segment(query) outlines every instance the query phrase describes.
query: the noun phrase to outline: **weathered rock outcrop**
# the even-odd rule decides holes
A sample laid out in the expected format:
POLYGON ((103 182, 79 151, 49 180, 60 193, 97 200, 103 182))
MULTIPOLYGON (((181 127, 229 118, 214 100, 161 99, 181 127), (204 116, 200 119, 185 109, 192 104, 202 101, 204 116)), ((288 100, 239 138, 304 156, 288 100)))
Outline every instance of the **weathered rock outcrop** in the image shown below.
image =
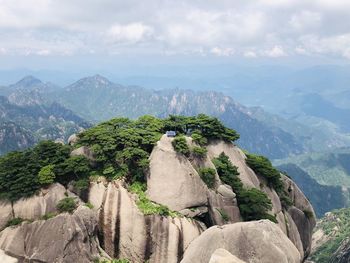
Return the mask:
POLYGON ((178 211, 187 208, 207 205, 207 187, 201 179, 197 172, 193 167, 188 159, 182 155, 175 152, 171 143, 172 139, 167 137, 164 135, 154 148, 150 157, 150 175, 147 181, 147 194, 152 201, 163 204, 169 207, 170 209, 178 211), (167 189, 163 191, 159 189, 167 189))
POLYGON ((73 134, 69 136, 68 140, 68 144, 72 146, 76 144, 78 140, 78 136, 75 134, 73 134))
POLYGON ((66 197, 65 195, 66 191, 65 187, 60 184, 56 183, 45 189, 41 189, 39 193, 29 198, 24 198, 16 201, 13 205, 14 216, 22 218, 31 220, 38 219, 42 216, 49 213, 56 212, 56 207, 58 202, 62 199, 66 197))
POLYGON ((94 213, 88 207, 79 207, 72 215, 68 214, 62 214, 46 221, 41 220, 31 223, 23 223, 19 226, 15 227, 8 227, 0 233, 0 249, 12 257, 16 258, 21 262, 65 262, 69 263, 73 262, 86 263, 90 262, 99 255, 99 246, 96 238, 97 222, 94 213))
POLYGON ((330 258, 330 263, 346 263, 350 262, 350 238, 346 238, 341 244, 340 246, 332 256, 331 260, 330 258))
POLYGON ((245 156, 241 149, 240 149, 231 143, 227 143, 223 141, 216 141, 211 143, 207 146, 208 154, 211 160, 212 159, 219 156, 223 152, 228 156, 233 165, 237 166, 240 174, 239 176, 243 184, 248 187, 254 187, 259 188, 260 183, 259 180, 253 171, 246 165, 245 160, 245 156))
POLYGON ((185 253, 181 263, 204 263, 209 262, 212 255, 217 249, 222 248, 226 250, 240 259, 247 262, 255 262, 266 263, 277 262, 300 263, 302 259, 300 254, 293 244, 277 225, 267 220, 259 220, 261 221, 243 222, 221 226, 214 226, 208 229, 192 242, 185 253))
POLYGON ((35 195, 29 198, 24 198, 20 199, 12 204, 10 202, 0 201, 0 229, 2 229, 10 219, 17 217, 29 220, 33 220, 41 218, 44 214, 53 213, 57 211, 56 207, 58 202, 65 197, 66 190, 61 184, 55 183, 48 188, 42 189, 35 195))
POLYGON ((106 184, 102 182, 98 183, 92 183, 89 198, 99 216, 99 226, 101 234, 101 245, 108 254, 112 257, 128 258, 133 262, 143 262, 147 260, 151 262, 178 262, 190 242, 200 235, 204 231, 205 227, 195 220, 184 218, 177 218, 165 217, 157 215, 144 215, 140 212, 135 203, 134 196, 128 192, 120 181, 117 181, 106 184))
POLYGON ((18 263, 18 260, 17 259, 7 255, 5 253, 3 250, 0 250, 0 262, 3 263, 18 263))
POLYGON ((90 149, 90 148, 86 146, 82 146, 72 151, 70 155, 73 156, 84 156, 92 163, 96 162, 95 161, 95 157, 93 153, 90 149))
POLYGON ((13 218, 13 213, 12 206, 11 202, 7 201, 0 200, 0 212, 1 210, 0 217, 0 230, 4 228, 8 221, 13 218))
MULTIPOLYGON (((82 199, 94 205, 91 210, 81 206, 72 214, 62 214, 46 221, 39 220, 44 215, 56 211, 57 203, 67 195, 76 197, 72 192, 79 194, 72 183, 67 186, 68 190, 60 184, 54 184, 33 197, 19 200, 13 204, 6 202, 0 202, 0 230, 12 217, 19 217, 30 220, 38 220, 32 223, 23 223, 19 226, 7 228, 0 233, 0 258, 6 256, 10 263, 14 256, 18 261, 49 262, 89 262, 101 253, 107 253, 112 258, 125 258, 136 263, 148 261, 152 263, 162 262, 173 263, 184 262, 236 263, 271 262, 299 263, 309 254, 311 243, 311 234, 315 221, 312 207, 298 187, 288 177, 283 176, 284 187, 293 203, 289 209, 282 207, 280 198, 274 189, 270 188, 264 178, 258 176, 246 165, 244 152, 232 144, 219 141, 211 143, 207 146, 207 158, 199 158, 192 155, 188 158, 175 152, 171 143, 173 139, 163 136, 151 153, 146 195, 151 200, 185 216, 174 217, 151 214, 144 215, 139 208, 138 196, 126 190, 128 185, 123 180, 107 181, 103 176, 91 182, 82 199), (249 188, 254 187, 265 192, 272 202, 271 214, 276 216, 278 224, 263 220, 242 223, 235 193, 231 186, 223 184, 216 171, 214 185, 210 190, 198 174, 200 168, 215 168, 212 159, 219 156, 223 151, 237 168, 244 187, 249 188)), ((94 164, 94 155, 88 147, 84 146, 72 151, 71 156, 84 155, 94 164)), ((190 148, 195 145, 190 138, 186 138, 190 148)))
POLYGON ((209 263, 246 263, 246 262, 241 260, 226 250, 221 248, 216 250, 215 250, 210 259, 209 263))
POLYGON ((294 205, 288 209, 288 213, 290 217, 294 222, 298 230, 303 247, 304 252, 306 257, 311 251, 312 231, 316 224, 316 217, 312 206, 305 196, 296 184, 290 179, 286 176, 282 175, 282 179, 284 184, 285 190, 288 194, 294 205))

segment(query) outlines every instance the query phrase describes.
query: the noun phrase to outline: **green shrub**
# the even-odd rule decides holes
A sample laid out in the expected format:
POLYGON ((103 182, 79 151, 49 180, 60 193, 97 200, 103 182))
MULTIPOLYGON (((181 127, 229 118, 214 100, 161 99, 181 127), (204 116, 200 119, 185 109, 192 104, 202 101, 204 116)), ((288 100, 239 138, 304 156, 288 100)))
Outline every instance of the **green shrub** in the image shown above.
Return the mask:
POLYGON ((215 166, 219 176, 222 182, 231 186, 233 190, 236 194, 242 189, 243 185, 239 177, 239 175, 238 168, 232 164, 228 157, 225 153, 221 153, 218 157, 213 159, 212 162, 213 162, 215 166))
POLYGON ((52 218, 56 216, 56 213, 52 212, 50 213, 48 213, 42 216, 41 217, 42 220, 47 220, 52 218))
MULTIPOLYGON (((237 199, 239 206, 240 212, 243 218, 246 220, 270 219, 272 217, 267 213, 272 207, 271 201, 265 193, 255 188, 249 189, 242 189, 237 195, 237 199)), ((275 222, 277 220, 271 220, 275 222)))
POLYGON ((281 180, 281 176, 279 171, 275 168, 273 167, 271 163, 266 157, 252 154, 248 154, 246 155, 247 157, 246 162, 249 167, 258 175, 264 177, 267 181, 269 186, 274 188, 277 192, 282 192, 283 190, 283 184, 281 180))
POLYGON ((222 209, 217 209, 217 210, 220 214, 224 222, 228 222, 230 219, 230 218, 226 212, 222 209))
POLYGON ((22 218, 18 217, 16 218, 11 219, 6 223, 6 227, 19 225, 20 224, 24 221, 22 218))
POLYGON ((195 157, 200 158, 205 158, 207 153, 207 149, 203 147, 195 146, 192 148, 192 152, 195 157))
POLYGON ((271 163, 266 157, 247 153, 246 155, 247 157, 246 162, 249 167, 258 175, 264 177, 267 181, 268 185, 273 188, 279 196, 281 201, 282 206, 286 209, 292 205, 293 203, 284 189, 283 184, 280 173, 277 169, 273 167, 271 163))
POLYGON ((178 213, 172 211, 167 207, 163 205, 154 203, 148 199, 145 193, 147 189, 146 184, 138 182, 134 182, 129 188, 129 191, 138 195, 138 199, 136 203, 140 211, 145 215, 150 215, 155 214, 163 216, 169 216, 174 217, 178 216, 178 213))
POLYGON ((264 219, 269 219, 274 222, 277 220, 272 216, 267 213, 272 207, 271 201, 265 193, 255 188, 249 189, 244 188, 239 176, 238 168, 232 164, 227 155, 221 153, 218 157, 213 159, 213 162, 216 168, 220 178, 222 182, 231 186, 236 195, 237 200, 240 211, 242 216, 245 221, 264 219))
POLYGON ((201 134, 197 132, 193 132, 191 136, 193 141, 198 144, 198 145, 203 146, 207 144, 207 139, 201 135, 201 134))
POLYGON ((78 190, 85 190, 89 189, 90 183, 89 179, 88 178, 84 178, 77 181, 74 181, 74 187, 78 190))
POLYGON ((200 168, 199 170, 199 174, 204 183, 209 187, 207 188, 214 188, 215 184, 215 176, 216 172, 215 169, 211 168, 200 168))
POLYGON ((190 150, 187 143, 186 138, 183 136, 178 136, 180 137, 175 137, 172 142, 173 147, 175 151, 186 156, 189 156, 190 152, 190 150))
POLYGON ((38 174, 38 179, 40 184, 43 185, 48 185, 53 183, 56 177, 54 171, 54 165, 50 164, 51 165, 47 165, 43 167, 42 167, 38 174))
POLYGON ((93 209, 94 208, 93 204, 92 204, 89 202, 88 202, 83 205, 89 208, 89 209, 93 209))
POLYGON ((304 215, 309 219, 312 219, 314 216, 313 212, 309 210, 303 210, 304 215))
POLYGON ((65 212, 73 213, 77 206, 77 204, 74 198, 68 197, 66 197, 58 202, 57 206, 57 210, 62 213, 65 212))

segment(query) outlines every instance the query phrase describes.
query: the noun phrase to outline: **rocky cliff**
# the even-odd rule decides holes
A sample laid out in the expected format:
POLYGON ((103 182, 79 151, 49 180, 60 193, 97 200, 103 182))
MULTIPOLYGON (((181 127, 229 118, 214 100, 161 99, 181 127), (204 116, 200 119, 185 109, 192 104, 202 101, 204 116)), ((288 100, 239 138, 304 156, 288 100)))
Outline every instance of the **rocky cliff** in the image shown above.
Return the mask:
MULTIPOLYGON (((42 189, 33 196, 10 202, 4 201, 0 202, 0 259, 4 262, 88 262, 114 258, 126 259, 130 262, 211 262, 285 262, 296 263, 304 261, 311 249, 311 233, 316 221, 313 208, 295 183, 286 176, 281 175, 280 182, 283 189, 276 190, 269 182, 267 178, 257 173, 247 165, 245 153, 232 143, 220 139, 212 140, 201 146, 203 150, 201 156, 193 154, 182 154, 175 150, 174 139, 163 135, 150 152, 146 174, 146 185, 140 190, 141 184, 130 184, 127 178, 119 177, 112 179, 105 176, 91 176, 88 185, 84 189, 72 181, 66 184, 56 183, 42 189), (250 207, 244 207, 242 194, 235 192, 231 185, 228 185, 214 160, 220 156, 226 156, 230 164, 237 169, 238 180, 242 185, 239 189, 255 189, 267 196, 270 205, 264 220, 251 220, 247 223, 246 210, 255 209, 253 202, 250 207), (60 201, 71 198, 75 200, 75 208, 69 211, 61 209, 60 201), (210 185, 203 175, 203 168, 211 171, 212 180, 210 185), (13 221, 21 217, 21 221, 13 225, 13 221), (288 205, 281 199, 289 199, 288 205), (282 198, 281 192, 286 193, 282 198)), ((187 137, 185 142, 191 151, 199 145, 191 137, 187 137)), ((88 159, 98 164, 98 158, 89 152, 88 159)), ((80 154, 84 156, 86 151, 74 151, 75 158, 80 154)), ((83 138, 78 136, 79 140, 74 140, 73 145, 83 138)))

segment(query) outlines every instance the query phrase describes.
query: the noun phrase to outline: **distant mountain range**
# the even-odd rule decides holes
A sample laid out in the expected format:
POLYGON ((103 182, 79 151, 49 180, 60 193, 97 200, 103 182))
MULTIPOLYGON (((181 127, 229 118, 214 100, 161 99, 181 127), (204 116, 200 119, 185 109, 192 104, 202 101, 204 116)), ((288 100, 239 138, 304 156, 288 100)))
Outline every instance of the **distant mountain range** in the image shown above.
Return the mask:
POLYGON ((231 98, 220 93, 211 91, 197 92, 190 90, 170 89, 157 91, 134 86, 127 87, 115 84, 101 76, 98 75, 82 79, 71 85, 62 89, 56 89, 54 92, 45 94, 48 99, 55 100, 66 107, 71 109, 78 114, 87 120, 95 122, 104 120, 119 116, 125 116, 130 118, 134 118, 146 114, 150 114, 162 117, 172 114, 191 115, 202 113, 218 117, 228 126, 237 130, 242 135, 239 144, 246 149, 275 158, 303 152, 304 148, 293 135, 277 127, 270 126, 263 123, 251 116, 246 108, 236 102, 231 98))
MULTIPOLYGON (((0 88, 0 95, 6 96, 9 103, 8 108, 11 104, 20 107, 31 107, 27 109, 32 115, 35 111, 37 115, 47 120, 50 115, 61 120, 61 124, 50 124, 65 127, 69 121, 74 127, 70 126, 72 130, 79 129, 80 123, 88 122, 95 123, 115 117, 122 116, 133 118, 146 114, 150 114, 162 117, 172 114, 193 115, 203 113, 218 117, 228 126, 235 129, 241 134, 241 138, 238 142, 241 146, 249 151, 265 155, 273 159, 281 158, 306 152, 350 145, 350 139, 326 130, 321 131, 265 112, 260 108, 249 108, 238 103, 231 98, 219 92, 209 91, 198 92, 191 90, 172 89, 158 90, 147 89, 136 86, 124 86, 116 84, 99 75, 87 77, 63 88, 50 83, 45 83, 31 76, 26 77, 15 84, 0 88)), ((53 138, 57 136, 61 139, 65 139, 70 128, 65 128, 59 134, 57 126, 48 138, 53 138)), ((40 133, 33 137, 41 138, 44 134, 40 133)), ((21 125, 15 121, 16 124, 23 128, 29 128, 25 125, 21 125)))
POLYGON ((318 217, 322 217, 327 212, 332 210, 341 208, 349 206, 349 191, 344 189, 340 186, 321 185, 306 172, 296 165, 291 163, 276 166, 280 171, 285 172, 293 179, 303 192, 308 198, 312 204, 318 217))
POLYGON ((33 145, 39 140, 47 139, 65 141, 72 133, 77 132, 85 128, 90 126, 90 124, 74 113, 56 102, 49 102, 42 98, 42 93, 47 91, 45 84, 33 78, 28 77, 11 86, 0 88, 0 94, 6 96, 0 96, 0 154, 14 150, 23 149, 33 145))

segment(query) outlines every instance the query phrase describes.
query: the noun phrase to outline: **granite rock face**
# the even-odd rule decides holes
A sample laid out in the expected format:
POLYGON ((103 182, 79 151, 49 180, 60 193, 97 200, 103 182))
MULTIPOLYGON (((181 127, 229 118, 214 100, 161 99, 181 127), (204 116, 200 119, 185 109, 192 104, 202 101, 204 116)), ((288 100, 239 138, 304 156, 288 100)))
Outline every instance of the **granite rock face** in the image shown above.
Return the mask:
POLYGON ((12 257, 16 258, 21 262, 75 262, 79 262, 86 263, 90 262, 99 255, 99 247, 97 239, 97 221, 93 211, 86 207, 79 207, 72 215, 67 213, 59 215, 53 218, 46 220, 41 220, 30 223, 24 223, 15 227, 8 227, 0 233, 0 249, 12 257))
POLYGON ((164 135, 154 148, 150 157, 150 175, 147 181, 147 194, 152 201, 163 204, 174 210, 179 211, 186 208, 207 205, 207 187, 201 179, 197 172, 186 157, 175 152, 171 143, 173 138, 169 138, 164 135), (160 189, 164 189, 161 192, 160 189))
POLYGON ((128 258, 132 262, 143 262, 147 260, 151 262, 179 262, 185 250, 191 242, 203 232, 206 227, 196 220, 184 218, 174 218, 155 215, 145 215, 140 212, 135 203, 135 196, 127 191, 124 187, 122 182, 116 181, 107 184, 97 183, 92 183, 89 200, 93 203, 99 218, 100 239, 101 245, 108 255, 112 257, 128 258))
POLYGON ((246 263, 246 262, 241 260, 226 250, 221 248, 216 250, 215 250, 210 259, 209 263, 246 263))
POLYGON ((277 225, 267 220, 261 220, 259 221, 243 222, 221 226, 214 226, 208 229, 199 237, 192 242, 185 253, 181 263, 189 263, 200 262, 205 263, 210 262, 212 256, 218 248, 224 249, 241 260, 247 262, 255 262, 266 263, 277 262, 300 263, 302 260, 300 253, 293 244, 277 225))
MULTIPOLYGON (((284 187, 293 203, 288 209, 282 206, 281 201, 275 190, 267 186, 267 182, 246 165, 246 155, 233 144, 220 141, 212 142, 207 146, 207 156, 199 158, 192 155, 186 157, 175 152, 171 143, 173 139, 163 136, 154 148, 150 156, 150 168, 147 175, 147 190, 145 194, 150 201, 169 207, 174 217, 143 213, 138 206, 139 197, 128 190, 129 184, 123 180, 108 180, 103 177, 95 178, 84 192, 84 196, 74 188, 74 183, 69 183, 66 188, 59 184, 54 184, 48 188, 42 190, 35 196, 12 203, 0 201, 0 229, 4 228, 9 219, 16 217, 35 221, 31 223, 25 222, 15 227, 8 227, 0 232, 0 262, 78 262, 90 262, 101 255, 107 258, 123 258, 135 263, 142 263, 146 261, 152 263, 164 262, 171 263, 186 262, 235 263, 252 263, 263 262, 300 263, 309 253, 311 246, 311 235, 315 222, 315 216, 311 205, 297 186, 287 176, 282 176, 284 187), (223 151, 237 168, 241 180, 245 188, 256 188, 266 193, 272 204, 270 214, 276 216, 277 224, 267 220, 243 222, 240 213, 234 189, 223 183, 215 170, 214 184, 208 188, 201 178, 198 172, 200 168, 215 168, 212 159, 219 156, 223 151), (76 198, 80 207, 72 214, 61 214, 45 221, 39 219, 45 214, 56 213, 57 202, 67 195, 76 198), (93 205, 89 210, 74 193, 81 196, 82 200, 93 205)), ((72 151, 71 156, 84 155, 94 164, 94 156, 88 147, 84 146, 72 151)), ((190 147, 196 146, 194 142, 187 136, 187 142, 190 147)))

